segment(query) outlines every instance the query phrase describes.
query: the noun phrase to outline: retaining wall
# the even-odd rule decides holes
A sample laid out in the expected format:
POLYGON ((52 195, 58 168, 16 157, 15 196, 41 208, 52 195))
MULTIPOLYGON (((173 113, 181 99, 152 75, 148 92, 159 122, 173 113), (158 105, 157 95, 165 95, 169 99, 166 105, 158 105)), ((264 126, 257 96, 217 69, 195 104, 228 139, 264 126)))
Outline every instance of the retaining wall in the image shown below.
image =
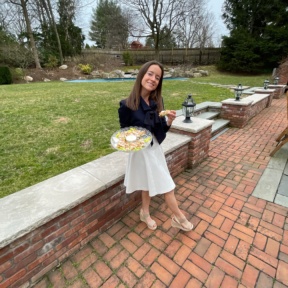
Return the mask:
MULTIPOLYGON (((127 196, 123 182, 126 162, 128 154, 123 152, 115 152, 108 155, 15 193, 0 200, 0 287, 30 287, 47 272, 55 267, 93 238, 116 222, 124 215, 135 208, 141 202, 141 195, 138 191, 127 196)), ((187 168, 190 137, 169 132, 167 138, 162 145, 172 177, 176 176, 187 168)))

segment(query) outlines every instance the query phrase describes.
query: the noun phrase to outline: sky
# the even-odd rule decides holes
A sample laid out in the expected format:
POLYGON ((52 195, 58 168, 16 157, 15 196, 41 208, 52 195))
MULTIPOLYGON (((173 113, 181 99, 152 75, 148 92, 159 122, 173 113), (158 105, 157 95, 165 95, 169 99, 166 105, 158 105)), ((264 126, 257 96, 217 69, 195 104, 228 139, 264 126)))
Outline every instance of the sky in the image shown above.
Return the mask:
MULTIPOLYGON (((222 6, 224 2, 224 0, 206 0, 207 2, 207 7, 208 11, 212 13, 214 15, 216 24, 215 27, 215 34, 213 38, 213 43, 214 41, 215 45, 220 45, 221 41, 221 36, 226 35, 230 34, 229 33, 221 17, 222 12, 221 11, 222 6)), ((89 43, 87 44, 92 45, 94 43, 89 40, 89 36, 88 34, 90 29, 90 25, 92 14, 92 8, 95 8, 97 5, 97 0, 87 0, 83 1, 83 0, 80 2, 85 3, 80 11, 80 12, 77 18, 77 24, 82 30, 86 38, 85 43, 89 43)))
POLYGON ((209 12, 213 13, 215 18, 215 23, 216 21, 217 25, 215 28, 215 34, 216 34, 213 40, 216 42, 221 40, 221 36, 228 35, 229 33, 224 23, 222 17, 221 19, 222 11, 221 11, 224 1, 225 0, 207 0, 207 7, 209 11, 209 12))

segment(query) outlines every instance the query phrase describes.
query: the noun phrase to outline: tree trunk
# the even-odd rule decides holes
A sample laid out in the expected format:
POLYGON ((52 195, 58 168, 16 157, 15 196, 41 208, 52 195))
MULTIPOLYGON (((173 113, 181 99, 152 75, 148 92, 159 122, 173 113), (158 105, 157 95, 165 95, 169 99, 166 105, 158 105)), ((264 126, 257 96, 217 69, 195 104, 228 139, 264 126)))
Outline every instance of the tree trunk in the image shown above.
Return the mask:
POLYGON ((54 15, 52 9, 50 0, 47 0, 49 12, 51 17, 52 23, 55 33, 57 41, 59 53, 60 61, 60 63, 62 66, 64 61, 63 56, 62 49, 60 39, 57 28, 54 18, 54 15))
POLYGON ((29 38, 30 46, 31 47, 34 58, 36 68, 38 69, 42 69, 41 65, 39 60, 38 53, 34 39, 32 31, 31 24, 29 18, 27 9, 26 2, 25 0, 21 0, 21 5, 26 24, 27 33, 29 38))

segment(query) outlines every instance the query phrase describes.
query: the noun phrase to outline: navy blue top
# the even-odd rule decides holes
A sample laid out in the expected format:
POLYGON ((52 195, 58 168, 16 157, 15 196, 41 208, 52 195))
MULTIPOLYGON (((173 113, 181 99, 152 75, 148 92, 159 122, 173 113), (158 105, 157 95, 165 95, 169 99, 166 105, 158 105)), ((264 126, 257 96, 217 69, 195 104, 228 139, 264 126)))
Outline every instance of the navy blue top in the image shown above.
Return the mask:
POLYGON ((122 128, 133 126, 136 126, 145 128, 155 135, 155 136, 158 141, 160 145, 165 138, 167 131, 171 128, 167 124, 165 117, 159 117, 157 110, 157 104, 151 99, 148 106, 141 96, 139 108, 135 111, 134 111, 127 107, 124 100, 120 100, 120 107, 118 110, 120 126, 122 128))

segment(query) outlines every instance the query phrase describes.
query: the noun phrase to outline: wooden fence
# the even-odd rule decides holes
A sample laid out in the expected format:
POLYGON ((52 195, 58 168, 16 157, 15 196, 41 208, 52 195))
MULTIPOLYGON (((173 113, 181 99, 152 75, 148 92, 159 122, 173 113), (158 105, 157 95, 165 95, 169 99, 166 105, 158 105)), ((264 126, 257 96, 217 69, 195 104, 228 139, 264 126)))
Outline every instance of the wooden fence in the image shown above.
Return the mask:
MULTIPOLYGON (((193 48, 191 49, 170 49, 160 51, 158 60, 163 64, 176 65, 190 64, 197 65, 207 65, 214 64, 218 62, 220 58, 220 48, 211 48, 197 49, 193 48)), ((83 54, 102 54, 111 55, 114 57, 119 58, 123 60, 122 55, 128 52, 131 56, 135 65, 139 65, 144 63, 148 61, 156 59, 155 51, 152 49, 144 49, 137 49, 121 50, 117 51, 113 50, 91 49, 87 49, 83 50, 83 54)))

